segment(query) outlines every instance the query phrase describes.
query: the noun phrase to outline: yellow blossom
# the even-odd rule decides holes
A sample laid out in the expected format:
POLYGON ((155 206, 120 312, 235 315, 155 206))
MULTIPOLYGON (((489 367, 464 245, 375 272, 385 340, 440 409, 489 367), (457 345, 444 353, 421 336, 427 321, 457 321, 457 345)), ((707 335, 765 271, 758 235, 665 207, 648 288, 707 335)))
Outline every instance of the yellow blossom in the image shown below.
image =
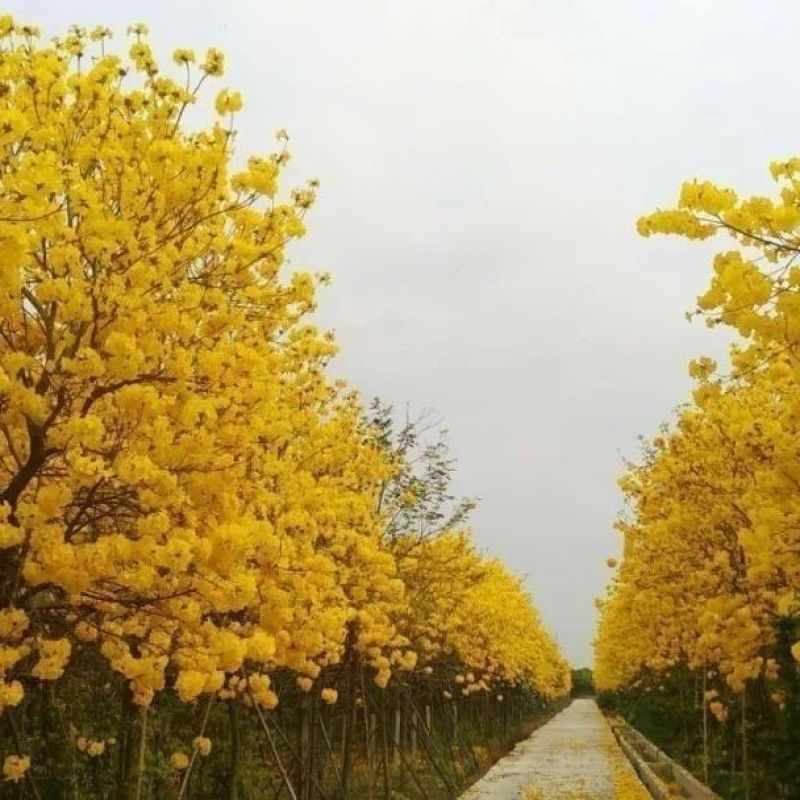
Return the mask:
POLYGON ((189 758, 185 752, 177 751, 170 756, 170 763, 173 769, 181 771, 186 770, 189 765, 189 758))
POLYGON ((321 700, 327 704, 336 704, 338 697, 338 693, 336 689, 326 687, 321 690, 320 694, 321 700))
POLYGON ((3 775, 6 781, 17 782, 23 779, 30 768, 30 757, 26 755, 10 755, 5 758, 3 765, 3 775))
POLYGON ((199 752, 201 756, 207 756, 210 754, 212 747, 212 743, 209 738, 202 736, 198 736, 193 740, 193 744, 196 750, 199 752))
POLYGON ((215 108, 218 114, 222 115, 235 113, 241 110, 243 105, 240 92, 232 92, 226 89, 221 91, 217 96, 215 103, 215 108))

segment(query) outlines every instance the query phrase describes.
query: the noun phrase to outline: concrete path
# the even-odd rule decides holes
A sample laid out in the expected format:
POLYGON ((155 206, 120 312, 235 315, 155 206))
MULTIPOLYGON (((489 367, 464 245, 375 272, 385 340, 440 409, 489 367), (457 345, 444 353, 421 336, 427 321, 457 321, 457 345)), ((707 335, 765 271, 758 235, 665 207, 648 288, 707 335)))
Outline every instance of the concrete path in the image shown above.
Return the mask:
POLYGON ((640 782, 629 762, 620 749, 608 724, 594 701, 590 699, 575 699, 571 705, 523 741, 489 770, 487 774, 461 796, 461 800, 649 800, 651 796, 640 782))

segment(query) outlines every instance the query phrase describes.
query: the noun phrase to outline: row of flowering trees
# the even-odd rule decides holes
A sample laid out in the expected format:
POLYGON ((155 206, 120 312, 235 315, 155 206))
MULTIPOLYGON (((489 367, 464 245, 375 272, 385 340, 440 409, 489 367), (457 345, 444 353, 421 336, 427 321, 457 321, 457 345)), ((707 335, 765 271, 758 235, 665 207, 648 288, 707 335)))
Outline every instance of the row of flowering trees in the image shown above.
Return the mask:
POLYGON ((641 462, 630 465, 620 484, 628 505, 617 526, 624 536, 624 556, 601 607, 594 674, 599 688, 625 693, 645 725, 683 752, 726 797, 796 797, 800 791, 800 671, 800 305, 800 158, 770 167, 779 188, 777 197, 740 198, 731 190, 696 181, 684 184, 677 209, 655 212, 639 221, 640 234, 677 234, 695 240, 723 234, 733 239, 733 248, 715 255, 710 286, 698 300, 697 312, 710 326, 727 325, 737 334, 730 353, 730 369, 724 374, 710 358, 700 358, 689 366, 696 385, 691 401, 645 446, 641 462))
POLYGON ((397 429, 385 407, 365 411, 354 392, 326 374, 336 345, 308 321, 322 276, 282 270, 286 246, 304 233, 304 215, 315 199, 315 181, 281 199, 277 180, 289 156, 283 131, 274 154, 233 158, 240 95, 224 88, 216 97, 217 122, 191 131, 184 119, 202 97, 201 87, 224 73, 223 53, 177 49, 171 70, 159 68, 142 25, 131 26, 129 58, 109 54, 111 31, 74 29, 51 44, 38 45, 38 30, 1 17, 0 54, 0 743, 5 796, 53 798, 236 797, 243 791, 297 794, 303 769, 292 775, 272 720, 285 695, 300 708, 339 705, 344 709, 336 737, 338 793, 347 795, 357 709, 387 686, 415 686, 437 700, 524 692, 549 700, 568 692, 568 669, 518 579, 474 549, 464 524, 468 506, 451 505, 446 486, 450 465, 441 443, 425 446, 413 424, 397 429), (226 763, 201 785, 189 777, 216 746, 211 729, 225 737, 226 763), (270 770, 249 776, 239 755, 266 747, 276 760, 270 770))

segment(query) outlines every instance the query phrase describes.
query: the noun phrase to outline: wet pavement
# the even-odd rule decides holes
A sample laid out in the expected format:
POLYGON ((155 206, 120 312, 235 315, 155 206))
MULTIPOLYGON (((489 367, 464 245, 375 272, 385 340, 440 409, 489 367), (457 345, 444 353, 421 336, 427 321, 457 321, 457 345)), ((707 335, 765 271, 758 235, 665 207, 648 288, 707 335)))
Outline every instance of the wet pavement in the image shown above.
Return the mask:
POLYGON ((648 800, 651 796, 639 781, 632 767, 620 749, 606 720, 593 699, 576 699, 565 709, 520 743, 506 756, 499 761, 475 784, 461 796, 461 800, 648 800))

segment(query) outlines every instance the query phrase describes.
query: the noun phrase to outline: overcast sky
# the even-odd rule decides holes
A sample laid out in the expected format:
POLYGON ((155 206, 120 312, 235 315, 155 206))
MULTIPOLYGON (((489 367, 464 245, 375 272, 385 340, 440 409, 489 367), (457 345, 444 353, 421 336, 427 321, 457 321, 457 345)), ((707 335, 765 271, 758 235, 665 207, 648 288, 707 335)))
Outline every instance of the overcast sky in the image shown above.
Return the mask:
POLYGON ((320 178, 322 196, 310 219, 310 237, 293 253, 295 266, 330 270, 336 280, 321 299, 323 323, 335 329, 343 351, 334 369, 371 395, 434 412, 445 421, 459 465, 458 492, 483 498, 473 522, 478 543, 525 576, 548 624, 575 665, 590 664, 596 598, 609 575, 603 560, 621 549, 611 526, 621 501, 615 485, 625 456, 635 455, 637 435, 650 433, 689 392, 685 364, 692 356, 722 351, 721 336, 682 319, 709 276, 706 249, 676 240, 639 240, 634 231, 636 215, 673 201, 682 178, 705 176, 751 191, 768 191, 767 162, 800 151, 796 85, 800 5, 786 0, 420 0, 217 0, 139 0, 132 2, 13 0, 4 4, 19 20, 40 24, 48 36, 72 24, 108 24, 120 35, 133 20, 149 23, 153 45, 167 56, 175 46, 221 46, 228 55, 228 72, 220 85, 242 90, 246 108, 239 118, 238 155, 270 149, 274 130, 284 126, 292 135, 293 179, 320 178))

